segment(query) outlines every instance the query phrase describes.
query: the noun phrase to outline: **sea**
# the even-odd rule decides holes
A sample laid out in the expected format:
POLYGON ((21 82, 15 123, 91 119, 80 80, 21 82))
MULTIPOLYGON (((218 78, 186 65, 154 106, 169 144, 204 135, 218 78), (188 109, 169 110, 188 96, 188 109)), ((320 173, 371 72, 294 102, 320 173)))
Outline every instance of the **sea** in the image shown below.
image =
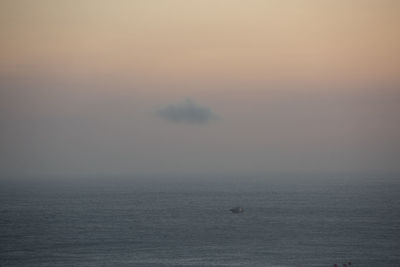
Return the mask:
POLYGON ((371 266, 400 267, 400 176, 392 174, 325 174, 295 175, 270 174, 266 175, 164 176, 144 177, 128 176, 20 178, 5 178, 0 181, 0 266, 192 266, 264 266, 268 267, 311 266, 371 266), (241 206, 245 212, 238 214, 231 213, 230 208, 241 206))

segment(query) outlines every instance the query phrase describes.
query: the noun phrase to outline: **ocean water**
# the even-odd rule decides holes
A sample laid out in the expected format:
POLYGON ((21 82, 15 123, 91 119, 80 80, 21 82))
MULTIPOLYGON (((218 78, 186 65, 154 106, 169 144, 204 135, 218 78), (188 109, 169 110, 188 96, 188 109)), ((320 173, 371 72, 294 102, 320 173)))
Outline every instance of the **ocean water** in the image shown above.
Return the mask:
POLYGON ((400 266, 400 177, 390 176, 353 177, 332 175, 325 177, 304 178, 271 176, 251 178, 242 177, 173 179, 168 178, 144 179, 138 181, 134 178, 75 179, 33 180, 4 180, 0 182, 0 266, 325 266, 340 265, 351 261, 353 266, 400 266), (238 204, 246 210, 241 214, 233 214, 228 210, 238 204))

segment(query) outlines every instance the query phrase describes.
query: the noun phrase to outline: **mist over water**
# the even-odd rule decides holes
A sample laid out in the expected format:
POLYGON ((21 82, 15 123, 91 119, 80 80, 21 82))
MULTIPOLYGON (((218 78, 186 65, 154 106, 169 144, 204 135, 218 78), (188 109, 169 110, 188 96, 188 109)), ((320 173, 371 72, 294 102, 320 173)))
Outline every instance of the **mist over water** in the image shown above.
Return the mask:
POLYGON ((0 266, 258 266, 279 267, 340 266, 351 261, 353 266, 400 266, 400 119, 400 0, 310 0, 280 1, 276 0, 128 1, 69 0, 63 1, 0 0, 0 138, 0 266), (244 213, 231 214, 232 207, 244 208, 244 213))
POLYGON ((198 179, 191 177, 148 177, 144 179, 124 177, 96 177, 76 179, 36 179, 1 181, 0 194, 0 247, 0 265, 5 266, 330 266, 351 261, 353 266, 400 266, 400 243, 399 239, 400 221, 400 198, 398 194, 400 186, 396 175, 303 175, 275 175, 262 176, 220 177, 205 177, 198 179), (231 214, 229 209, 238 205, 246 211, 241 214, 231 214))

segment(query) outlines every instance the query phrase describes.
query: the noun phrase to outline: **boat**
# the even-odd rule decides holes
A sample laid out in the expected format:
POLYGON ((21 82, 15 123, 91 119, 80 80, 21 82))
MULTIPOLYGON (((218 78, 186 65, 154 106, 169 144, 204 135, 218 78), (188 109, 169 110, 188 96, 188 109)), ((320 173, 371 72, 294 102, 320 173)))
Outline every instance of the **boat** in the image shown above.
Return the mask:
POLYGON ((241 207, 235 207, 229 210, 233 213, 243 213, 244 211, 245 210, 241 207))

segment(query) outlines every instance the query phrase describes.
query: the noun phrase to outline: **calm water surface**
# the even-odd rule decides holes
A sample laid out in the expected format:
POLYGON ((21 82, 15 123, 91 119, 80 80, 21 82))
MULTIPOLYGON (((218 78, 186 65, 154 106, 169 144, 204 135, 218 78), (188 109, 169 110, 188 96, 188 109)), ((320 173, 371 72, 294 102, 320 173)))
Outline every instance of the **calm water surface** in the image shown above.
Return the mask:
POLYGON ((129 179, 88 179, 84 181, 42 182, 1 181, 0 194, 0 266, 331 266, 351 261, 353 266, 400 266, 400 184, 395 176, 389 178, 376 176, 367 178, 337 177, 314 179, 288 179, 274 178, 210 180, 199 182, 179 180, 167 182, 160 179, 147 182, 135 182, 129 179), (238 204, 246 210, 241 214, 230 214, 229 209, 238 204))

